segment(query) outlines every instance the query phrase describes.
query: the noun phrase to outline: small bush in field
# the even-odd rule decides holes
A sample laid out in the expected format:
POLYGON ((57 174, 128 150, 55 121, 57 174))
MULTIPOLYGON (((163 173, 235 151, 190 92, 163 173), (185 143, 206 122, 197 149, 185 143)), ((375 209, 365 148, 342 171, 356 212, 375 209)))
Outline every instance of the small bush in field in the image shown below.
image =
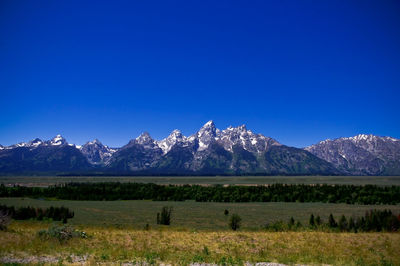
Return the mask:
POLYGON ((241 225, 241 220, 242 220, 240 216, 237 214, 232 214, 232 216, 230 218, 229 223, 229 227, 233 230, 235 231, 239 229, 241 225))
POLYGON ((6 230, 8 225, 11 221, 11 217, 8 213, 7 211, 0 210, 0 230, 6 230))
POLYGON ((87 234, 83 231, 79 231, 75 229, 71 226, 65 225, 53 225, 47 230, 41 230, 38 232, 38 236, 44 239, 56 239, 60 241, 61 242, 65 242, 72 238, 87 238, 87 234))

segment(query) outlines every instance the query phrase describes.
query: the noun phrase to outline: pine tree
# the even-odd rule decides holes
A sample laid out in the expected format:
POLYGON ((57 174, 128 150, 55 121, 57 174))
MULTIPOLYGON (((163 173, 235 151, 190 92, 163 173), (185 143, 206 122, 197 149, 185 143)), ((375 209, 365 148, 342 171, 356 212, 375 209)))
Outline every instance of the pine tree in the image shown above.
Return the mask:
POLYGON ((313 227, 315 226, 315 223, 314 216, 315 215, 311 214, 309 221, 310 226, 313 227))
POLYGON ((315 220, 316 225, 320 226, 322 222, 320 216, 318 215, 315 220))
POLYGON ((349 231, 352 231, 357 232, 356 229, 355 223, 353 217, 350 217, 348 227, 349 231))
POLYGON ((330 214, 328 223, 329 227, 333 228, 337 227, 337 224, 332 214, 330 214))
POLYGON ((171 221, 172 207, 168 207, 164 206, 161 211, 162 212, 157 214, 157 219, 159 222, 159 224, 166 225, 170 225, 171 221))
POLYGON ((339 229, 342 231, 347 231, 348 227, 347 221, 345 216, 343 215, 342 215, 339 221, 339 229))

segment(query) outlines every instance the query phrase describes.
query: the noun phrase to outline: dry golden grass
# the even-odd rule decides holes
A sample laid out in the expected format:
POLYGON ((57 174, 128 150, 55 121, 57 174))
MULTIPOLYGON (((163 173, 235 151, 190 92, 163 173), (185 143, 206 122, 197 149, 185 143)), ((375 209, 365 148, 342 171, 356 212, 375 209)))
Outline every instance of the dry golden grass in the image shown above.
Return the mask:
POLYGON ((195 262, 210 262, 222 264, 242 264, 246 262, 277 262, 289 264, 299 263, 304 264, 361 265, 400 265, 400 233, 335 233, 313 232, 269 232, 225 231, 213 232, 179 231, 167 228, 145 231, 146 230, 86 227, 80 229, 86 231, 90 237, 86 239, 73 239, 65 243, 61 243, 56 240, 43 240, 36 235, 39 230, 47 228, 49 224, 37 222, 13 222, 7 231, 0 232, 0 257, 4 258, 11 257, 18 258, 47 256, 55 258, 59 261, 67 264, 73 261, 71 257, 88 255, 86 263, 105 262, 137 262, 184 264, 195 262))

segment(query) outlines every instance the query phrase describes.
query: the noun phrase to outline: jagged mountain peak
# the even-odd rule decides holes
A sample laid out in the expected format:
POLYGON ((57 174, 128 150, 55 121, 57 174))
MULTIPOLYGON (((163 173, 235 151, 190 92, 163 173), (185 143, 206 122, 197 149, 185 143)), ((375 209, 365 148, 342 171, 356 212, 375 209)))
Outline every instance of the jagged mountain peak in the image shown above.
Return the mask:
POLYGON ((188 141, 186 137, 184 136, 183 135, 181 131, 177 129, 176 129, 172 131, 168 137, 162 140, 157 142, 158 146, 163 150, 163 154, 165 154, 169 152, 173 146, 177 144, 178 143, 182 143, 180 144, 185 145, 188 141))
MULTIPOLYGON (((198 140, 199 148, 198 146, 198 151, 206 150, 212 142, 214 142, 217 135, 217 130, 215 125, 213 121, 211 120, 204 124, 197 133, 196 136, 198 140)), ((192 141, 193 137, 189 139, 192 141)))
POLYGON ((390 141, 395 142, 400 141, 399 139, 394 138, 386 136, 379 136, 371 134, 359 134, 357 135, 352 137, 346 138, 342 138, 345 139, 351 140, 354 142, 360 142, 367 141, 365 142, 372 141, 380 140, 385 141, 390 141))
POLYGON ((227 151, 232 151, 234 146, 237 145, 241 146, 245 150, 255 153, 261 153, 266 151, 270 146, 275 145, 281 145, 277 141, 271 138, 265 136, 261 134, 254 134, 251 130, 247 130, 247 126, 243 124, 243 125, 235 127, 231 126, 221 132, 219 136, 219 141, 224 147, 227 151))
POLYGON ((102 145, 101 140, 100 142, 97 138, 91 141, 87 142, 87 144, 97 144, 102 145))
POLYGON ((201 127, 198 133, 210 132, 214 134, 215 134, 217 129, 216 130, 215 122, 214 124, 213 120, 210 120, 201 127))
POLYGON ((64 137, 63 138, 61 134, 57 134, 54 138, 50 140, 49 144, 55 146, 63 145, 67 144, 67 142, 65 138, 64 137))
POLYGON ((142 144, 149 144, 154 142, 153 138, 152 138, 148 132, 143 132, 142 134, 138 136, 135 140, 136 140, 136 143, 144 145, 142 144))
POLYGON ((84 154, 88 161, 93 164, 97 164, 106 163, 111 158, 112 154, 116 152, 116 150, 112 149, 105 145, 101 143, 98 139, 94 139, 93 141, 88 141, 87 143, 80 147, 76 146, 77 148, 81 150, 82 154, 84 154))
MULTIPOLYGON (((81 148, 89 146, 103 147, 107 147, 107 145, 104 145, 101 141, 96 138, 96 139, 87 142, 82 146, 79 147, 81 148)), ((78 147, 77 145, 76 147, 78 147)))
POLYGON ((213 120, 209 120, 208 122, 203 125, 203 127, 215 127, 215 124, 213 120))
POLYGON ((176 129, 172 131, 168 137, 175 138, 179 138, 183 137, 182 132, 180 130, 176 129))
POLYGON ((350 140, 354 142, 365 141, 370 141, 378 138, 380 138, 376 136, 371 134, 358 134, 358 135, 351 137, 345 138, 341 138, 345 140, 350 140))
POLYGON ((27 146, 32 147, 37 147, 42 144, 43 144, 43 141, 41 139, 37 138, 34 138, 36 139, 30 141, 27 146))
POLYGON ((244 124, 236 127, 234 127, 231 125, 224 130, 221 131, 223 132, 231 131, 242 132, 246 132, 248 131, 246 125, 244 124))

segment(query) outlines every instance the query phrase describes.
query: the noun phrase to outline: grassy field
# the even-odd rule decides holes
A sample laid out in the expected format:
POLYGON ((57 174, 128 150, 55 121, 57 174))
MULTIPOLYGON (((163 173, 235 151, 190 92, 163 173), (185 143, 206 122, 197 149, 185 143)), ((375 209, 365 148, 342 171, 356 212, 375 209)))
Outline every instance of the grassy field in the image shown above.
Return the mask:
POLYGON ((69 201, 59 200, 55 201, 24 198, 0 198, 0 204, 19 207, 24 206, 32 206, 45 208, 51 206, 64 206, 69 208, 75 212, 75 217, 69 221, 71 224, 80 225, 113 226, 119 226, 130 227, 140 229, 144 227, 147 222, 151 227, 156 227, 156 214, 160 211, 163 206, 172 206, 173 210, 172 227, 193 230, 208 230, 214 231, 227 229, 228 217, 224 215, 225 208, 231 213, 237 213, 243 218, 243 230, 260 230, 265 224, 280 220, 288 221, 292 215, 296 220, 299 220, 306 225, 311 214, 320 215, 322 219, 326 221, 331 212, 337 219, 343 214, 348 217, 353 216, 355 217, 364 215, 365 211, 372 209, 390 209, 395 213, 400 213, 400 205, 358 205, 338 204, 316 203, 289 203, 279 202, 257 203, 223 203, 187 201, 181 202, 137 201, 69 201))
MULTIPOLYGON (((49 221, 13 221, 7 231, 0 231, 0 264, 24 263, 37 264, 118 264, 129 262, 138 265, 168 263, 175 265, 183 265, 196 262, 239 265, 248 262, 276 262, 288 264, 373 265, 400 265, 400 233, 343 233, 313 232, 306 228, 298 232, 268 232, 263 229, 264 224, 281 220, 287 222, 292 216, 306 226, 311 213, 320 215, 325 223, 331 212, 337 220, 342 214, 355 217, 362 216, 370 209, 390 209, 396 214, 400 214, 400 205, 359 205, 316 203, 286 203, 282 202, 252 203, 222 203, 186 201, 182 202, 136 201, 75 201, 20 198, 0 198, 0 204, 17 207, 28 206, 45 208, 52 206, 65 206, 74 211, 75 217, 67 222, 78 229, 87 232, 89 239, 75 238, 61 244, 57 239, 43 239, 38 236, 38 231, 53 226, 49 221), (173 206, 172 226, 161 226, 156 224, 156 216, 163 206, 173 206), (236 232, 228 230, 228 216, 223 215, 226 208, 230 214, 237 213, 242 217, 242 228, 236 232), (148 223, 151 230, 143 230, 148 223)), ((101 182, 108 181, 131 182, 149 182, 161 184, 232 184, 253 185, 277 183, 300 183, 355 184, 400 185, 400 177, 278 177, 273 177, 0 177, 0 183, 9 185, 18 184, 29 186, 44 186, 68 182, 101 182)))
POLYGON ((129 262, 140 266, 145 262, 151 264, 170 263, 176 265, 183 265, 195 262, 217 263, 221 265, 238 265, 248 262, 276 262, 288 264, 371 265, 400 265, 399 247, 400 243, 400 233, 357 233, 291 232, 237 232, 227 231, 213 232, 179 231, 168 228, 152 229, 148 231, 143 230, 88 227, 80 227, 89 235, 89 239, 75 238, 63 243, 55 239, 41 239, 37 233, 40 229, 44 229, 49 225, 37 222, 13 222, 7 231, 0 231, 0 263, 21 261, 25 262, 46 264, 94 264, 98 263, 117 264, 129 262))
POLYGON ((108 177, 104 176, 86 177, 36 176, 0 176, 0 183, 8 185, 17 184, 27 186, 46 186, 69 182, 129 182, 153 183, 162 184, 232 184, 255 185, 281 183, 294 184, 351 184, 358 185, 373 184, 385 186, 390 185, 400 185, 400 176, 216 176, 212 177, 208 176, 201 177, 181 176, 170 176, 156 177, 152 176, 136 177, 108 177))

